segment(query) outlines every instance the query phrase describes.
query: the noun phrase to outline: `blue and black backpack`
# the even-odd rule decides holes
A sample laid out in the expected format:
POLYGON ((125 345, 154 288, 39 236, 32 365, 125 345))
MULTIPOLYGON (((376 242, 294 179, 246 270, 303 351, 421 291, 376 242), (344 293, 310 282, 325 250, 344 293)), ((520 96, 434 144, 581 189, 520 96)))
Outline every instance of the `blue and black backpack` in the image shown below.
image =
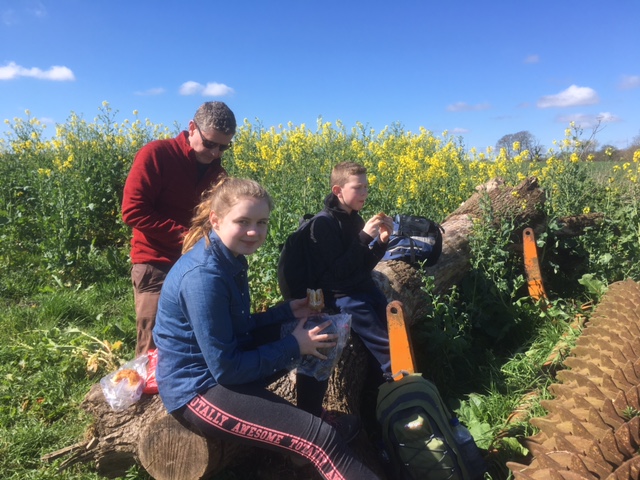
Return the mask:
POLYGON ((436 264, 442 252, 443 237, 444 229, 437 223, 424 217, 420 216, 397 214, 394 219, 394 230, 390 238, 387 250, 381 261, 400 260, 416 266, 419 265, 429 267, 436 264))

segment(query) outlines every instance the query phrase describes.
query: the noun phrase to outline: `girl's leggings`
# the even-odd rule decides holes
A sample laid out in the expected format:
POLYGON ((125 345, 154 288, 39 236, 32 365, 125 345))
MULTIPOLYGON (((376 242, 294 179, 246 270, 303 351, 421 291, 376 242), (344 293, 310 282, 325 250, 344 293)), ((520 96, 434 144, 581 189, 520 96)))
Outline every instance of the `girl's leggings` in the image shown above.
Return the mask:
POLYGON ((236 386, 226 386, 218 385, 195 397, 186 406, 174 413, 196 427, 206 436, 243 442, 285 453, 291 453, 305 458, 312 463, 325 480, 374 480, 379 478, 356 458, 337 432, 328 424, 319 418, 292 405, 272 392, 266 390, 262 384, 245 384, 236 386))

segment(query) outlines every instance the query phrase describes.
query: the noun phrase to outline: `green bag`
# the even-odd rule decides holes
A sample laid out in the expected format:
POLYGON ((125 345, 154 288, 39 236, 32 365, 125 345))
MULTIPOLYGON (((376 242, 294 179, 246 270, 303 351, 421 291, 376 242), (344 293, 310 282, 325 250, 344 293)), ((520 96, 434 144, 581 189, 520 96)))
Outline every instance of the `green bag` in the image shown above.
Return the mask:
POLYGON ((451 425, 452 415, 444 403, 435 385, 418 374, 406 374, 401 380, 386 382, 379 387, 376 411, 377 420, 381 424, 384 445, 393 462, 402 472, 402 479, 457 480, 468 480, 477 477, 478 472, 469 472, 458 448, 451 425))

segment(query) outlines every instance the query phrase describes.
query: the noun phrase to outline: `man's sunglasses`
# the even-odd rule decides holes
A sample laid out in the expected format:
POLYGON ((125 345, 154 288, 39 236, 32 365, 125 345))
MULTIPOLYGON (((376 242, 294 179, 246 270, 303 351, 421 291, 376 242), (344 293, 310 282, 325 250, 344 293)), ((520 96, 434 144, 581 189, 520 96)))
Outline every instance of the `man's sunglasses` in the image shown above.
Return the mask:
POLYGON ((217 148, 221 152, 228 150, 232 145, 232 141, 228 144, 222 144, 208 140, 204 136, 198 125, 194 121, 194 125, 195 125, 201 137, 202 145, 207 149, 211 150, 217 148))

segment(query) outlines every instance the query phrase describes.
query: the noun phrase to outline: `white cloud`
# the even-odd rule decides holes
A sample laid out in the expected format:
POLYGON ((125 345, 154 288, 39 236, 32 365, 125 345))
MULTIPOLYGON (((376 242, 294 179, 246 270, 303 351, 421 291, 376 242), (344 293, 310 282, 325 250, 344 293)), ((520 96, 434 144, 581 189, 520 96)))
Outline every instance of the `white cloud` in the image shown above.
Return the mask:
POLYGON ((151 88, 147 90, 143 91, 138 91, 134 92, 135 95, 142 96, 153 96, 163 94, 165 91, 165 89, 161 87, 157 87, 155 88, 151 88))
POLYGON ((619 83, 619 88, 624 90, 636 88, 640 87, 640 76, 633 76, 625 75, 625 77, 624 75, 619 83))
POLYGON ((194 95, 199 94, 203 96, 226 96, 234 93, 234 89, 224 84, 212 82, 203 85, 194 81, 186 81, 180 88, 179 93, 182 95, 194 95))
POLYGON ((204 87, 200 83, 192 81, 188 81, 183 83, 178 92, 182 95, 194 95, 200 93, 204 87))
POLYGON ((610 123, 617 122, 621 121, 621 118, 609 112, 600 112, 596 117, 596 119, 601 121, 603 123, 610 123))
POLYGON ((27 6, 26 11, 30 14, 36 17, 41 18, 46 17, 47 15, 46 7, 40 2, 33 2, 31 5, 27 6))
POLYGON ((553 95, 544 96, 539 99, 537 103, 538 108, 567 107, 589 105, 599 103, 599 98, 595 90, 588 87, 580 87, 572 84, 569 88, 557 94, 553 95))
POLYGON ((9 10, 5 10, 1 13, 2 23, 6 26, 11 26, 17 24, 18 22, 17 16, 15 11, 11 9, 7 9, 9 10))
POLYGON ((600 124, 620 122, 621 118, 609 112, 603 112, 598 114, 582 114, 562 115, 557 117, 556 121, 563 124, 568 124, 573 122, 582 128, 593 128, 600 124))
POLYGON ((535 64, 540 62, 540 56, 537 54, 531 54, 533 55, 529 55, 524 59, 524 63, 527 64, 535 64))
POLYGON ((457 127, 451 130, 450 129, 450 133, 456 135, 460 135, 465 134, 470 132, 470 130, 465 128, 457 127))
POLYGON ((2 11, 0 14, 1 21, 5 26, 10 27, 28 22, 29 18, 26 18, 26 22, 24 17, 34 17, 40 19, 47 17, 47 10, 43 3, 39 1, 29 1, 25 0, 21 2, 18 10, 12 8, 8 8, 2 11))
POLYGON ((47 80, 62 81, 72 81, 76 79, 73 73, 69 68, 62 66, 52 66, 48 71, 40 72, 38 70, 35 77, 47 80))
POLYGON ((447 110, 452 112, 471 111, 478 111, 487 110, 491 108, 490 103, 485 103, 473 105, 468 104, 465 102, 457 102, 457 103, 449 105, 446 108, 447 110))
POLYGON ((234 89, 224 84, 216 83, 208 83, 204 89, 202 94, 205 96, 223 96, 230 95, 234 93, 234 89))
POLYGON ((10 62, 6 65, 0 67, 0 80, 9 80, 21 77, 29 77, 42 80, 59 81, 74 81, 75 77, 73 73, 69 68, 62 66, 53 66, 44 71, 36 67, 28 68, 18 65, 14 62, 10 62))

